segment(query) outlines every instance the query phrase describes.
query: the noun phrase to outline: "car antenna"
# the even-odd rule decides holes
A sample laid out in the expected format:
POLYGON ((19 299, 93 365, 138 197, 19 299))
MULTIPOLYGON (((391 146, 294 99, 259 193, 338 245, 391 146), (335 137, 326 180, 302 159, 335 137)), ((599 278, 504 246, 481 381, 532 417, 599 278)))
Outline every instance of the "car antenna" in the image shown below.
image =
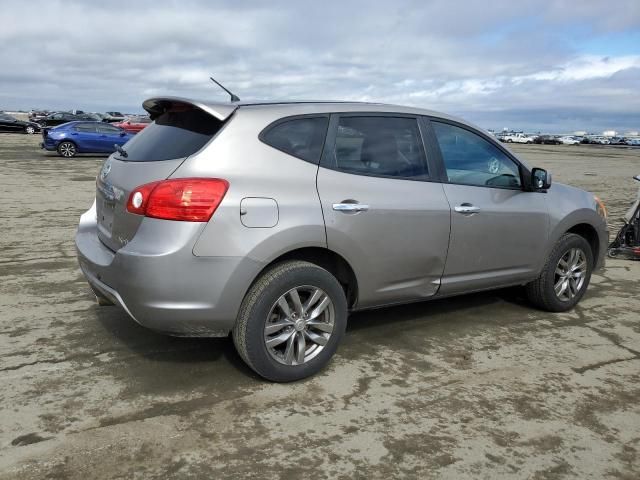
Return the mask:
POLYGON ((226 92, 230 95, 230 101, 233 102, 239 102, 240 98, 233 93, 222 85, 222 84, 217 81, 212 77, 209 79, 220 87, 226 92))

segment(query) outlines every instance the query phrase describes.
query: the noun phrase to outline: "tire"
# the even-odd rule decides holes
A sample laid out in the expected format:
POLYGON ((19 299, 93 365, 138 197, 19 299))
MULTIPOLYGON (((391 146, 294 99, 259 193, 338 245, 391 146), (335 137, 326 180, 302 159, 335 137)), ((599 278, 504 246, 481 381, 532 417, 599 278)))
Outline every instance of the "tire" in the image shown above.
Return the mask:
MULTIPOLYGON (((594 262, 591 247, 584 237, 575 234, 567 233, 560 238, 551 253, 539 277, 532 282, 526 285, 526 293, 531 303, 540 309, 552 312, 563 312, 572 309, 582 298, 589 284, 594 262), (573 261, 570 252, 582 252, 584 262, 584 266, 580 271, 576 269, 571 276, 559 275, 558 271, 569 271, 573 261), (563 291, 562 295, 556 294, 556 286, 563 291), (569 265, 566 269, 560 262, 561 260, 569 265)), ((576 258, 577 265, 581 263, 576 258)))
POLYGON ((35 133, 35 127, 31 126, 33 125, 29 125, 25 127, 25 133, 30 135, 35 133))
POLYGON ((513 143, 513 140, 509 139, 505 140, 508 142, 506 143, 513 143))
POLYGON ((69 141, 63 141, 58 145, 57 150, 58 154, 66 158, 71 158, 75 156, 77 152, 77 147, 73 142, 69 141))
POLYGON ((276 265, 265 272, 258 278, 246 294, 241 306, 232 334, 235 347, 245 363, 259 375, 268 380, 276 382, 289 382, 299 380, 315 374, 325 367, 336 351, 346 329, 347 303, 344 291, 335 277, 326 270, 312 263, 301 261, 288 261, 276 265), (329 300, 321 314, 315 318, 305 317, 305 313, 311 315, 325 303, 325 295, 329 300), (295 302, 292 296, 295 289, 302 308, 295 308, 295 302), (315 296, 315 290, 319 291, 317 299, 305 310, 306 304, 315 296), (281 306, 283 298, 286 306, 290 311, 288 316, 281 306), (320 343, 319 336, 324 338, 320 343), (304 348, 300 349, 300 341, 304 348))

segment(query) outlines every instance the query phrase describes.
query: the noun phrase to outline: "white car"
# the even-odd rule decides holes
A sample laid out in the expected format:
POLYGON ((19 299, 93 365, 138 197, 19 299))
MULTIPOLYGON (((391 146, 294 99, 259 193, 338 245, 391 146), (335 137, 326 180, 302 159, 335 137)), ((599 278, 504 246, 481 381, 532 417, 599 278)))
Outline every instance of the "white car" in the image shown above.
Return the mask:
POLYGON ((559 138, 559 140, 563 143, 561 144, 573 145, 577 145, 581 143, 581 140, 574 136, 564 136, 559 138))
POLYGON ((640 146, 640 138, 636 138, 632 139, 627 139, 626 144, 630 146, 640 146))
POLYGON ((534 138, 531 136, 527 135, 523 133, 515 133, 517 134, 508 135, 503 138, 503 142, 512 143, 523 143, 530 144, 534 142, 534 138))

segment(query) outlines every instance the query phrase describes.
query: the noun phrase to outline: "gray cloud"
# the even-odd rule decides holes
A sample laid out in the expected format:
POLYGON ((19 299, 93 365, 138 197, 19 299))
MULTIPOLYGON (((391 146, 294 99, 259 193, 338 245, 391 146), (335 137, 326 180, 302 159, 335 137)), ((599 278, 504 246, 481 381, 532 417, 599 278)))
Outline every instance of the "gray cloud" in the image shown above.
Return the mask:
POLYGON ((618 1, 614 8, 602 1, 569 2, 513 1, 469 1, 325 2, 311 1, 231 2, 185 1, 165 2, 141 1, 84 2, 51 0, 29 2, 0 0, 3 15, 0 42, 0 59, 0 108, 81 108, 91 110, 139 110, 143 99, 152 95, 167 94, 226 100, 225 96, 207 81, 211 73, 245 99, 354 99, 409 104, 461 114, 489 128, 507 126, 526 128, 640 129, 640 48, 633 54, 612 52, 594 54, 580 49, 581 42, 640 33, 640 2, 634 0, 618 1))

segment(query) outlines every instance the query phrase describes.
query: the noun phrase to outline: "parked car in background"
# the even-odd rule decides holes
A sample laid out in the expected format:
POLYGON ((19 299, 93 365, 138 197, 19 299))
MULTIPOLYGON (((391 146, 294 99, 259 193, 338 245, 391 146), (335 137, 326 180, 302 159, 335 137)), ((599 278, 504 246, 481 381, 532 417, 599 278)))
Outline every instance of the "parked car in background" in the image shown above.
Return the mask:
POLYGON ((562 144, 573 145, 577 145, 581 144, 581 138, 574 136, 563 136, 559 138, 559 139, 562 144))
POLYGON ((42 131, 43 139, 41 148, 51 151, 57 151, 62 157, 72 157, 79 153, 113 153, 116 149, 116 145, 121 146, 134 136, 115 126, 99 122, 92 122, 74 121, 50 129, 46 128, 42 131))
POLYGON ((627 139, 626 144, 626 145, 631 146, 640 146, 640 138, 635 138, 633 139, 627 139))
POLYGON ((553 135, 540 135, 534 139, 534 143, 539 144, 543 144, 558 145, 563 143, 559 138, 553 135))
POLYGON ((125 120, 125 116, 121 113, 116 111, 111 111, 109 112, 105 112, 104 116, 104 120, 111 123, 120 122, 124 121, 125 120))
POLYGON ((133 116, 132 117, 128 117, 122 122, 113 124, 131 133, 138 133, 150 124, 152 120, 147 116, 133 116))
POLYGON ((48 115, 38 123, 43 127, 51 127, 63 124, 68 122, 85 120, 84 116, 72 114, 71 112, 53 112, 48 115))
POLYGON ((33 122, 22 121, 17 119, 11 115, 0 111, 0 132, 21 133, 33 134, 40 131, 40 127, 37 123, 33 122))
POLYGON ((626 145, 626 143, 627 139, 624 137, 612 137, 609 139, 609 143, 612 145, 626 145))
POLYGON ((94 117, 95 121, 106 122, 107 122, 105 114, 97 112, 91 112, 87 114, 90 115, 93 117, 94 117))
POLYGON ((103 121, 103 117, 99 114, 95 113, 83 113, 81 114, 77 114, 80 120, 92 121, 101 122, 103 121))
POLYGON ((45 118, 50 112, 46 110, 31 110, 29 113, 29 121, 37 123, 41 120, 45 118))
POLYGON ((588 135, 583 138, 582 143, 590 144, 603 145, 607 145, 610 143, 608 138, 598 135, 588 135))
POLYGON ((78 223, 76 247, 80 268, 101 304, 117 304, 139 324, 166 333, 185 336, 231 336, 241 357, 257 374, 274 381, 294 381, 318 372, 329 362, 345 333, 348 312, 522 284, 533 306, 556 313, 572 309, 586 292, 592 271, 602 265, 608 242, 604 206, 590 192, 555 183, 544 169, 532 168, 488 134, 455 117, 417 108, 361 103, 210 103, 172 97, 148 99, 143 105, 155 121, 105 162, 96 179, 96 199, 78 223))
POLYGON ((522 133, 517 133, 504 136, 502 141, 508 143, 522 143, 529 144, 534 143, 535 138, 533 136, 522 133))

